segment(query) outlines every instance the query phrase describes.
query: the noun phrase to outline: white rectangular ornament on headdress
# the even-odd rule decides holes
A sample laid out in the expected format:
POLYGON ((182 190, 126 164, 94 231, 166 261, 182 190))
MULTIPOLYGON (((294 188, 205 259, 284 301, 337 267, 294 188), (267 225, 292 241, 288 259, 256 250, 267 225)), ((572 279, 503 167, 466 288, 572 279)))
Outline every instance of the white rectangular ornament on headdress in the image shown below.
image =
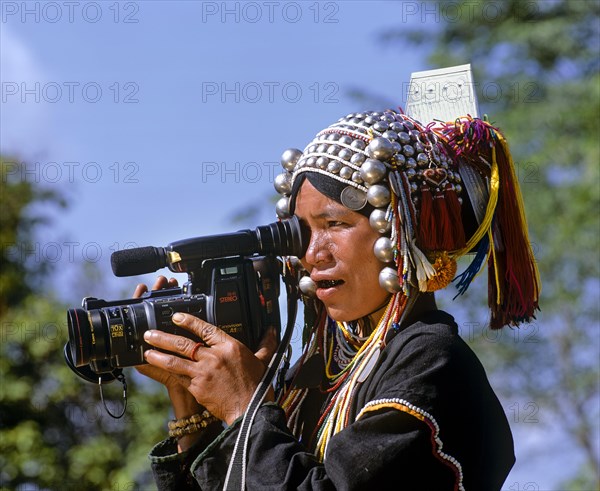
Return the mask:
POLYGON ((425 71, 413 72, 409 83, 405 109, 405 113, 425 125, 435 121, 451 122, 458 117, 470 115, 475 118, 479 116, 478 106, 470 64, 425 71))

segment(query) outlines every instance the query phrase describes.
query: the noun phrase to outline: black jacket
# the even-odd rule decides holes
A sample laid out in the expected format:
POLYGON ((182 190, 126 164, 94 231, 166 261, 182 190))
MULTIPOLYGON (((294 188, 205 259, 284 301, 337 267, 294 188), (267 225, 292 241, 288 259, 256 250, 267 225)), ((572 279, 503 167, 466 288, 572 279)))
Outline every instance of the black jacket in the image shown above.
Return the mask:
MULTIPOLYGON (((319 463, 310 450, 309 438, 326 400, 319 388, 311 389, 303 404, 301 415, 304 425, 302 444, 289 432, 283 410, 271 402, 261 407, 252 428, 246 475, 247 489, 323 489, 393 489, 427 491, 458 490, 499 491, 514 462, 513 441, 506 417, 477 357, 460 337, 454 319, 443 311, 433 311, 422 315, 418 321, 388 338, 375 368, 359 389, 354 399, 350 425, 330 439, 324 463, 319 463)), ((223 431, 218 427, 211 427, 193 449, 184 454, 177 454, 175 441, 169 439, 158 444, 149 454, 158 489, 222 489, 229 461, 237 435, 239 421, 223 431)), ((310 376, 299 379, 310 380, 310 376)))

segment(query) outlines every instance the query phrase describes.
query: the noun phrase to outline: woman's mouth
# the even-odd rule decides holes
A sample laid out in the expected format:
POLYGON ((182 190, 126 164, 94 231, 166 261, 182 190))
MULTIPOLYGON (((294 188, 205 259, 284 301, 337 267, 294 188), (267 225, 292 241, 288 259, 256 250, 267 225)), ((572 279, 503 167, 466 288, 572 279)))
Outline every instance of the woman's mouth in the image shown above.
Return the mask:
POLYGON ((336 286, 343 284, 343 280, 322 280, 316 282, 318 288, 321 289, 325 289, 332 288, 336 286))

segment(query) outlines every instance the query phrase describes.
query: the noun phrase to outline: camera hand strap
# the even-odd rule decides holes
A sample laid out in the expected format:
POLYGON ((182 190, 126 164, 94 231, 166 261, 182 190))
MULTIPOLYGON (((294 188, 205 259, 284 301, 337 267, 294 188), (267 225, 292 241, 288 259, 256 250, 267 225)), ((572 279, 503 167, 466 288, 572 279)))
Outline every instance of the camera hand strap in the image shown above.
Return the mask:
POLYGON ((297 303, 299 299, 299 291, 296 279, 289 273, 283 275, 283 279, 286 286, 287 296, 287 323, 285 331, 277 351, 272 358, 267 369, 244 414, 225 480, 224 491, 244 490, 246 485, 245 481, 247 453, 251 427, 257 412, 263 401, 282 361, 284 355, 288 349, 293 331, 297 310, 297 303))

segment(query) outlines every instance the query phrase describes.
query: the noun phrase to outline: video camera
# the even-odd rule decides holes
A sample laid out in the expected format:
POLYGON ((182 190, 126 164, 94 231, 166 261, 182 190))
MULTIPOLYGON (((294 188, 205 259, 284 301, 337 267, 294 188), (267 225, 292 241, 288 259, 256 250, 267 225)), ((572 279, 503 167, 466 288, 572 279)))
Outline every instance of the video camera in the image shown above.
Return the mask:
POLYGON ((254 350, 265 332, 273 326, 280 333, 279 288, 282 263, 276 256, 303 256, 307 245, 297 218, 293 217, 249 230, 244 230, 233 233, 180 240, 163 247, 146 247, 117 251, 110 256, 113 273, 119 277, 149 273, 165 267, 174 272, 188 272, 188 281, 181 287, 148 292, 139 298, 109 301, 88 297, 83 299, 82 308, 68 309, 67 316, 69 339, 64 348, 66 363, 76 374, 87 381, 101 384, 110 382, 121 377, 121 368, 145 363, 144 351, 151 348, 142 338, 147 329, 156 329, 197 340, 192 333, 172 323, 171 316, 176 312, 187 312, 216 326, 254 350))

